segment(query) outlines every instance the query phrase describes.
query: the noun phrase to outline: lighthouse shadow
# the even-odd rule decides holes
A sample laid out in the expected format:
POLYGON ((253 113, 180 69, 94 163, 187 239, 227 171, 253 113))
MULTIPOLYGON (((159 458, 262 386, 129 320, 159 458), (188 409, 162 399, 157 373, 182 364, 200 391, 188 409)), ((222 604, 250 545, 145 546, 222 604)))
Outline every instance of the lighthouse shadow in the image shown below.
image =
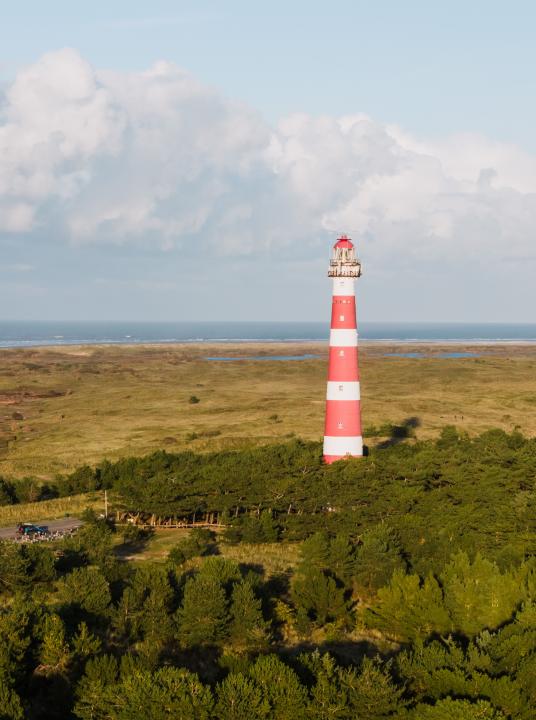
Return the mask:
POLYGON ((386 449, 398 444, 409 438, 414 437, 415 433, 415 429, 421 425, 421 420, 417 417, 413 416, 405 419, 400 425, 392 425, 390 429, 390 434, 389 438, 379 443, 376 447, 379 449, 386 449))

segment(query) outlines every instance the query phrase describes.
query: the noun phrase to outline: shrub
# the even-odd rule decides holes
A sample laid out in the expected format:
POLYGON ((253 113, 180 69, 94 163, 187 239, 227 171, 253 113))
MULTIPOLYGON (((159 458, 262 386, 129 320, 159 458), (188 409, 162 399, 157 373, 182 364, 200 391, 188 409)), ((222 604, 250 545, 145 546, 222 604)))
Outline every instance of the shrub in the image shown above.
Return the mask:
POLYGON ((181 541, 171 549, 168 555, 168 559, 175 564, 180 565, 192 558, 207 555, 213 550, 215 534, 210 530, 202 528, 197 528, 192 530, 188 537, 181 541))

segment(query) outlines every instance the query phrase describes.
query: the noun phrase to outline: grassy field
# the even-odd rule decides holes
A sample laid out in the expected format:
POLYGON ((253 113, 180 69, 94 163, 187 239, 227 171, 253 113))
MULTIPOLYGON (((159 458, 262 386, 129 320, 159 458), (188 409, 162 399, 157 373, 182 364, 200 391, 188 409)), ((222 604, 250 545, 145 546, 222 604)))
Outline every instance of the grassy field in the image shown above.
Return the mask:
MULTIPOLYGON (((165 448, 173 452, 189 448, 200 451, 271 442, 297 436, 318 440, 322 437, 326 370, 326 345, 247 345, 71 347, 0 351, 0 474, 16 477, 31 475, 47 479, 82 464, 165 448), (317 359, 303 361, 266 361, 212 362, 205 359, 209 355, 259 355, 317 353, 317 359), (192 395, 200 399, 198 403, 189 402, 192 395)), ((455 424, 473 434, 494 426, 510 430, 518 427, 528 435, 536 432, 536 348, 504 346, 478 347, 480 357, 457 359, 421 359, 385 357, 387 353, 401 348, 370 344, 360 351, 364 427, 417 418, 417 437, 435 435, 445 424, 455 424)), ((426 349, 435 355, 441 348, 426 349)))
POLYGON ((20 522, 43 521, 57 519, 67 516, 79 516, 87 507, 99 512, 103 512, 103 493, 90 493, 84 494, 32 503, 28 503, 0 506, 0 527, 5 527, 20 522))
MULTIPOLYGON (((217 552, 219 556, 233 560, 238 563, 248 565, 252 563, 262 567, 265 577, 269 577, 286 573, 298 564, 300 543, 293 542, 267 543, 254 545, 242 542, 237 545, 230 545, 218 539, 217 544, 217 552)), ((186 529, 156 529, 154 534, 143 548, 135 551, 125 548, 120 544, 121 538, 120 534, 116 535, 117 542, 116 551, 121 558, 136 561, 149 561, 161 562, 165 561, 171 548, 179 542, 187 537, 190 531, 186 529)), ((198 557, 190 562, 195 564, 201 562, 198 557)))

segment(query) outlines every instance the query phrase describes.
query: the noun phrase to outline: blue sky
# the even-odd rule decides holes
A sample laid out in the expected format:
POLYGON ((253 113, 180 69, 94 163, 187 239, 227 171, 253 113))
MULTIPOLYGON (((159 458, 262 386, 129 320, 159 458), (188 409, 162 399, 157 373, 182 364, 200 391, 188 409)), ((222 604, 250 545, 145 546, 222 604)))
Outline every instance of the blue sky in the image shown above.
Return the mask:
POLYGON ((333 232, 346 230, 356 239, 366 272, 361 283, 362 314, 368 320, 469 320, 532 321, 534 300, 536 188, 534 3, 524 2, 269 2, 51 2, 13 2, 3 8, 0 32, 0 151, 7 159, 0 174, 0 317, 39 319, 324 319, 330 290, 324 269, 333 232))
POLYGON ((534 25, 536 21, 536 6, 532 2, 481 0, 441 2, 415 1, 304 0, 260 2, 241 1, 123 1, 80 3, 70 1, 7 3, 2 12, 1 48, 2 76, 10 78, 21 64, 34 62, 44 52, 67 46, 77 48, 85 58, 98 67, 141 71, 162 58, 170 60, 227 94, 252 105, 272 121, 292 111, 341 114, 362 110, 383 121, 398 123, 409 130, 427 135, 471 130, 518 143, 532 150, 536 149, 533 127, 536 99, 534 25))

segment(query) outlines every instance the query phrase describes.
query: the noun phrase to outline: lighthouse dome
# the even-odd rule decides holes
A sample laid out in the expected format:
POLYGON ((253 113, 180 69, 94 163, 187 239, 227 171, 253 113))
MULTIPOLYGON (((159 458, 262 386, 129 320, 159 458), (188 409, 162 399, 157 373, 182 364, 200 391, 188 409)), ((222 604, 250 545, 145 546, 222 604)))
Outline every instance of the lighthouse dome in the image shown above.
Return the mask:
POLYGON ((347 236, 343 235, 337 240, 337 241, 334 246, 334 248, 339 248, 350 249, 354 247, 353 243, 352 242, 347 236))

